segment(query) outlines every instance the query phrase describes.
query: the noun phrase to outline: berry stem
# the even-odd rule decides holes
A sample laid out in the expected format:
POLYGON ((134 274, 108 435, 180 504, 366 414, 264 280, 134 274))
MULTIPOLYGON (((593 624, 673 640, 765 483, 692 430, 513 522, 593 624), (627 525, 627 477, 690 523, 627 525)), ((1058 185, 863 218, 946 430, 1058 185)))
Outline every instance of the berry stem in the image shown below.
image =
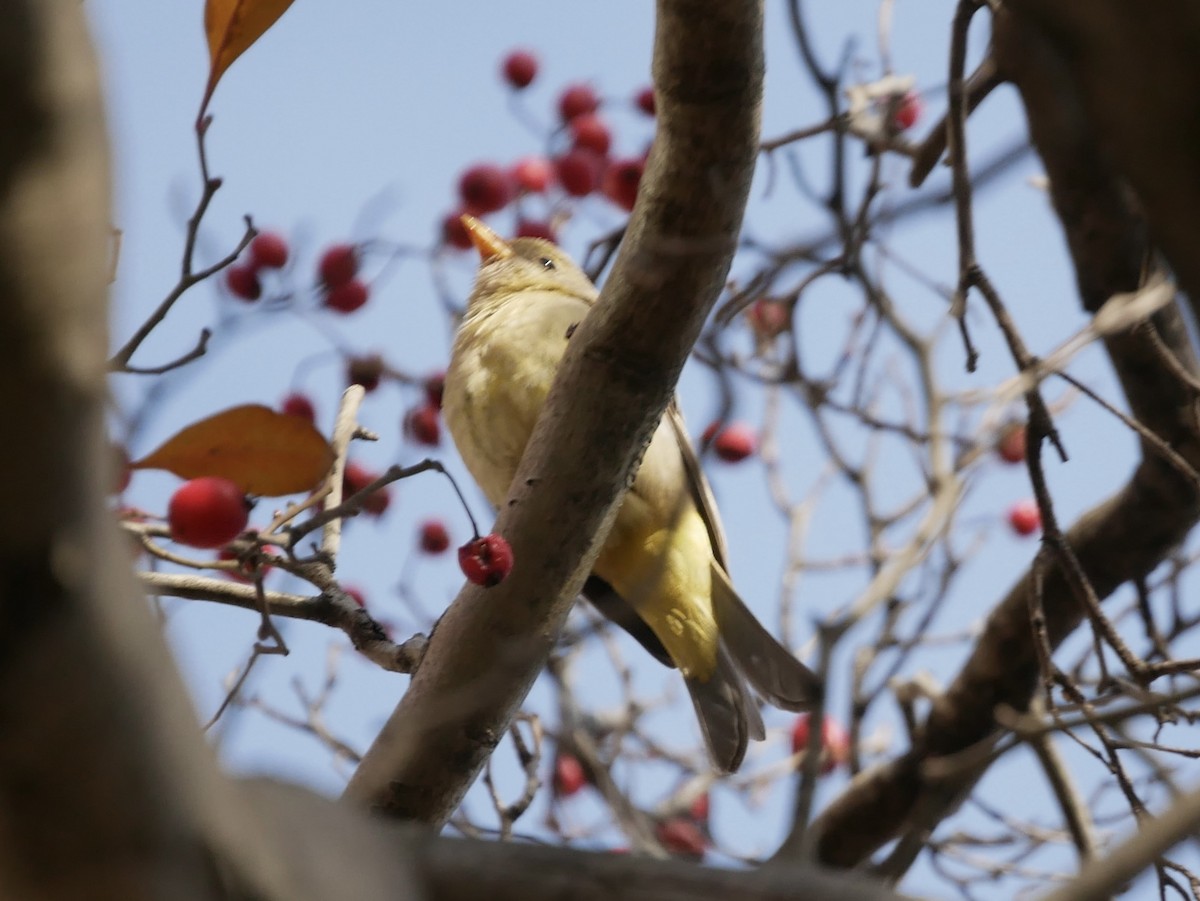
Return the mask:
MULTIPOLYGON (((233 264, 258 233, 250 217, 244 216, 246 230, 236 247, 228 254, 209 267, 194 272, 194 256, 202 220, 221 184, 221 179, 210 177, 205 139, 213 117, 202 114, 196 125, 197 148, 202 190, 196 206, 187 223, 179 280, 164 299, 109 361, 108 368, 114 372, 130 372, 129 363, 134 354, 154 329, 162 322, 178 300, 192 287, 233 264)), ((190 361, 194 357, 186 355, 173 365, 178 366, 190 361)), ((207 343, 203 339, 199 346, 202 352, 207 343)))

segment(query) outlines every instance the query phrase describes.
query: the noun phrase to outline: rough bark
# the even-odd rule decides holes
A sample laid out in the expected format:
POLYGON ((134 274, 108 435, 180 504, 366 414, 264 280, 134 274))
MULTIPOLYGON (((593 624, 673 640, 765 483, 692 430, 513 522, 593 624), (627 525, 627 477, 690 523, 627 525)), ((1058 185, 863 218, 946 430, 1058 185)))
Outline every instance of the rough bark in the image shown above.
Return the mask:
POLYGON ((1200 244, 1200 167, 1196 166, 1200 145, 1200 5, 1196 0, 1158 0, 1150 5, 1119 0, 1005 0, 1006 6, 1038 28, 1052 44, 1098 139, 1111 151, 1117 168, 1130 184, 1143 207, 1156 245, 1164 251, 1193 305, 1200 296, 1200 257, 1195 250, 1200 244))

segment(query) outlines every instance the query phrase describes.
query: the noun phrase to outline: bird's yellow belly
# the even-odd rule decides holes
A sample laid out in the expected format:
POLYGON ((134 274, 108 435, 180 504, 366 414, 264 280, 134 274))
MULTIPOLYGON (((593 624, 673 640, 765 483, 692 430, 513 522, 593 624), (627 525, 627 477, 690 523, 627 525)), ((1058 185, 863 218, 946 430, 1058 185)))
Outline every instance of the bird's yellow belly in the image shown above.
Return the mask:
POLYGON ((707 531, 693 507, 683 511, 676 523, 664 526, 643 514, 641 498, 629 495, 624 502, 612 531, 594 566, 594 572, 611 585, 652 629, 684 676, 706 681, 715 669, 719 638, 711 604, 711 552, 707 531))

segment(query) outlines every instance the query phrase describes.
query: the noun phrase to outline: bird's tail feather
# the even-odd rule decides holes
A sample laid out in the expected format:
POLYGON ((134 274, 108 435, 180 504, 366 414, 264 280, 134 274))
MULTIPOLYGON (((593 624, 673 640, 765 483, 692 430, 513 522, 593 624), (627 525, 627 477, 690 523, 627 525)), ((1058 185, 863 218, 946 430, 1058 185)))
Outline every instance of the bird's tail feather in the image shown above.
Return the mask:
POLYGON ((749 740, 762 740, 765 736, 765 729, 756 701, 749 693, 737 667, 727 652, 723 648, 718 651, 716 668, 707 681, 688 677, 686 682, 706 744, 713 762, 722 772, 735 772, 744 758, 749 740))
POLYGON ((714 614, 723 645, 733 663, 758 693, 775 706, 791 711, 807 709, 815 703, 822 690, 820 678, 797 659, 772 636, 745 605, 734 589, 722 567, 714 562, 712 566, 712 598, 714 614))

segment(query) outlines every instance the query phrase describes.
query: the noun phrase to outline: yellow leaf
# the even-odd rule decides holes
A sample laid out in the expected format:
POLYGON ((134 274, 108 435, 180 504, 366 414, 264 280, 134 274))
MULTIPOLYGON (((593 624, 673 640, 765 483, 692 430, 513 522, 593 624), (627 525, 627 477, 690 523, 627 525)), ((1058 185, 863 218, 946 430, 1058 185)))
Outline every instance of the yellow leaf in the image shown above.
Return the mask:
POLYGON ((204 24, 210 51, 210 74, 202 106, 206 106, 218 80, 233 62, 273 25, 291 4, 294 0, 206 0, 204 24))
POLYGON ((220 476, 230 479, 249 495, 278 496, 310 490, 325 476, 333 462, 333 452, 325 438, 304 418, 280 413, 261 405, 243 405, 218 413, 184 428, 154 451, 130 466, 139 469, 164 469, 186 479, 208 476, 220 476))

